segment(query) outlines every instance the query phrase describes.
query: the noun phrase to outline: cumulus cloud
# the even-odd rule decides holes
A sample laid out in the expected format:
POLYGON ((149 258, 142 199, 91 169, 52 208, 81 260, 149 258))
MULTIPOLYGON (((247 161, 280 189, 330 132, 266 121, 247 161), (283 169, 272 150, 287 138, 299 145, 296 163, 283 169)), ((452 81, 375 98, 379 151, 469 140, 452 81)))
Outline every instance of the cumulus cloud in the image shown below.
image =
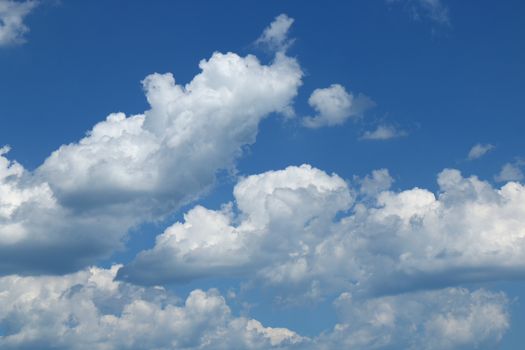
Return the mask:
POLYGON ((474 160, 480 158, 486 154, 494 149, 494 145, 490 144, 483 144, 477 143, 479 144, 474 145, 469 152, 467 158, 469 160, 474 160))
POLYGON ((496 181, 500 182, 513 181, 520 181, 524 179, 524 175, 521 169, 525 162, 519 160, 513 163, 508 163, 504 164, 502 168, 498 174, 494 177, 496 181))
POLYGON ((261 36, 257 39, 256 43, 262 45, 266 46, 272 50, 279 51, 285 51, 294 41, 288 37, 288 33, 295 19, 289 17, 285 14, 279 14, 274 20, 263 32, 261 36))
POLYGON ((139 350, 164 349, 330 349, 338 348, 363 349, 388 348, 425 349, 459 349, 495 345, 509 326, 508 301, 504 294, 478 290, 472 292, 461 288, 455 288, 365 299, 357 299, 349 292, 342 293, 333 304, 338 316, 338 322, 332 330, 311 338, 304 337, 289 329, 269 327, 252 318, 235 316, 217 290, 194 290, 183 300, 161 287, 146 288, 114 280, 118 265, 108 269, 90 268, 69 275, 29 277, 9 276, 0 278, 0 347, 7 350, 35 348, 41 349, 106 350, 135 349, 139 350))
POLYGON ((107 256, 121 247, 122 239, 130 228, 148 220, 157 220, 196 198, 213 185, 217 172, 232 169, 246 146, 254 143, 261 120, 271 114, 288 111, 301 83, 302 71, 296 60, 278 51, 270 64, 264 65, 253 55, 242 57, 234 53, 216 53, 207 60, 202 60, 199 65, 201 71, 186 85, 177 84, 170 73, 149 75, 142 83, 151 108, 142 114, 127 116, 122 113, 114 113, 96 125, 78 142, 62 146, 51 154, 34 172, 28 172, 20 165, 7 159, 5 148, 0 155, 0 190, 2 194, 0 201, 0 274, 11 273, 63 272, 72 271, 107 256))
POLYGON ((462 288, 448 288, 438 291, 422 292, 360 300, 355 300, 350 293, 342 293, 334 303, 340 319, 333 331, 322 335, 315 340, 316 348, 321 349, 334 349, 338 348, 355 349, 422 349, 427 350, 450 349, 496 348, 498 343, 509 326, 508 301, 504 294, 480 290, 472 292, 462 288))
POLYGON ((312 108, 316 110, 318 114, 312 117, 305 117, 303 120, 303 125, 309 128, 317 128, 327 126, 342 125, 347 119, 360 117, 368 109, 376 105, 370 98, 362 94, 356 96, 351 93, 348 93, 344 87, 338 84, 333 84, 329 87, 314 90, 309 98, 308 102, 312 108))
POLYGON ((464 283, 524 277, 525 271, 525 186, 512 181, 497 189, 475 177, 464 178, 457 170, 445 170, 438 175, 439 190, 437 194, 425 189, 417 188, 396 192, 387 189, 392 181, 386 170, 379 170, 363 180, 360 189, 351 189, 341 178, 304 165, 248 177, 241 181, 234 190, 235 202, 216 212, 199 206, 186 213, 184 222, 176 223, 157 238, 155 247, 139 254, 134 261, 119 271, 119 278, 137 283, 154 284, 221 275, 239 275, 287 290, 317 299, 331 293, 347 290, 361 296, 397 293, 413 290, 438 288, 464 283), (352 192, 365 195, 352 206, 352 192))
POLYGON ((303 256, 306 250, 312 249, 320 238, 316 237, 338 212, 348 208, 352 199, 344 181, 337 176, 324 173, 307 165, 299 167, 290 167, 280 171, 273 171, 248 177, 237 184, 234 191, 238 213, 235 213, 231 204, 225 205, 221 211, 214 211, 198 206, 189 211, 184 217, 185 221, 174 224, 157 237, 155 247, 138 255, 134 262, 119 271, 119 278, 134 282, 149 284, 186 280, 207 276, 222 276, 250 272, 255 270, 272 280, 281 281, 302 279, 307 267, 303 256))
POLYGON ((361 137, 361 139, 366 140, 385 140, 402 137, 409 135, 406 131, 397 129, 395 126, 387 124, 382 124, 377 126, 377 128, 371 131, 365 131, 361 137))
POLYGON ((9 45, 22 43, 25 41, 24 36, 29 30, 23 21, 25 16, 31 12, 35 8, 38 3, 37 1, 22 1, 22 2, 11 0, 0 0, 0 47, 9 45))
POLYGON ((54 277, 26 277, 10 276, 0 278, 0 348, 5 349, 71 349, 76 350, 149 349, 260 349, 281 348, 298 344, 306 340, 288 329, 265 327, 257 320, 234 316, 221 295, 215 290, 193 290, 183 302, 162 288, 142 288, 120 282, 115 282, 114 278, 118 265, 110 269, 91 268, 69 275, 54 277))
POLYGON ((448 7, 440 0, 385 0, 389 3, 403 3, 406 7, 410 13, 413 19, 418 20, 425 18, 427 18, 438 24, 446 25, 450 24, 450 19, 448 7))

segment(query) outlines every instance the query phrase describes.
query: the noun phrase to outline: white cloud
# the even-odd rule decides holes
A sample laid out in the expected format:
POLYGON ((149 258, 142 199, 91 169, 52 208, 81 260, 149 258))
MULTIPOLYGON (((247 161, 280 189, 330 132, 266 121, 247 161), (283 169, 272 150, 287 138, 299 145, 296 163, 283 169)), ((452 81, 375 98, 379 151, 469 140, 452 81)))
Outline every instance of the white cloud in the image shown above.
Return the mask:
POLYGON ((37 5, 38 1, 22 1, 22 2, 10 0, 0 0, 0 47, 15 44, 21 43, 25 41, 24 36, 29 30, 23 21, 25 16, 37 5))
POLYGON ((415 349, 430 350, 453 349, 495 348, 509 326, 508 301, 504 294, 478 290, 473 292, 460 288, 449 288, 437 291, 421 292, 360 300, 356 300, 348 293, 342 293, 335 302, 340 321, 334 328, 332 332, 321 335, 315 342, 315 348, 330 349, 342 348, 349 349, 415 349))
POLYGON ((265 327, 255 319, 235 316, 217 290, 192 290, 184 301, 160 287, 145 288, 113 280, 118 266, 109 269, 91 268, 67 275, 30 277, 10 276, 0 278, 0 348, 8 350, 36 348, 41 349, 104 350, 130 349, 139 350, 172 349, 331 349, 338 348, 365 349, 388 348, 423 349, 453 349, 495 346, 509 326, 508 301, 504 294, 479 290, 471 292, 461 288, 449 288, 444 290, 359 299, 347 292, 342 293, 333 303, 339 320, 332 330, 311 338, 304 337, 286 328, 265 327))
POLYGON ((133 263, 119 271, 119 277, 130 281, 151 284, 192 279, 205 276, 222 276, 252 271, 258 271, 269 279, 277 281, 288 280, 301 280, 304 276, 304 250, 313 248, 321 237, 316 237, 340 210, 347 209, 351 202, 351 197, 344 181, 336 176, 330 176, 320 170, 304 165, 300 167, 290 167, 280 171, 272 171, 259 175, 251 176, 243 180, 235 187, 234 194, 239 214, 235 214, 231 205, 225 205, 221 211, 209 210, 197 205, 184 216, 185 222, 174 224, 158 237, 154 248, 139 254, 133 263))
POLYGON ((263 64, 254 56, 241 57, 234 53, 216 53, 207 60, 202 60, 199 65, 201 71, 186 85, 176 84, 172 74, 152 74, 143 81, 144 89, 151 108, 142 114, 130 116, 119 113, 110 114, 105 121, 99 123, 79 142, 62 146, 50 155, 34 173, 26 171, 18 164, 10 162, 5 156, 6 150, 0 153, 0 174, 9 174, 0 179, 0 216, 0 274, 11 273, 63 272, 72 271, 107 256, 121 247, 122 239, 130 228, 147 220, 157 220, 196 198, 213 185, 217 172, 234 168, 236 159, 243 154, 243 148, 255 141, 259 123, 270 114, 288 111, 301 83, 302 71, 296 60, 280 52, 269 65, 263 64))
POLYGON ((490 144, 482 144, 478 143, 472 147, 468 154, 468 160, 474 160, 480 158, 489 152, 494 149, 494 145, 490 144))
POLYGON ((256 42, 258 44, 265 45, 269 48, 276 51, 285 51, 294 41, 288 38, 288 32, 294 21, 294 19, 289 17, 285 14, 279 14, 274 20, 263 32, 256 42))
POLYGON ((329 88, 315 89, 307 102, 319 113, 313 117, 305 117, 303 120, 303 125, 310 128, 316 128, 328 126, 342 125, 348 118, 356 118, 362 116, 365 111, 375 105, 371 99, 362 94, 355 96, 351 93, 347 92, 344 87, 338 84, 332 84, 329 88))
POLYGON ((399 130, 392 125, 386 124, 382 124, 378 125, 376 129, 372 131, 367 131, 362 134, 361 139, 368 140, 385 140, 402 137, 409 135, 405 130, 399 130))
POLYGON ((520 181, 525 178, 523 173, 520 167, 525 163, 522 161, 517 161, 513 163, 508 163, 504 164, 500 172, 494 177, 496 181, 500 182, 513 181, 520 181))
POLYGON ((213 276, 240 275, 250 280, 257 280, 283 290, 284 299, 289 291, 297 301, 301 295, 315 299, 331 293, 347 290, 360 295, 373 295, 447 286, 463 283, 522 277, 525 273, 525 186, 511 181, 499 189, 474 177, 465 178, 456 170, 445 170, 437 176, 440 190, 437 194, 418 188, 395 192, 386 190, 392 181, 386 171, 377 171, 357 190, 351 190, 342 179, 305 165, 249 177, 238 183, 234 192, 238 214, 230 204, 217 211, 197 207, 186 213, 184 222, 175 224, 158 237, 154 248, 138 255, 134 261, 119 272, 119 278, 141 283, 152 284, 213 276), (352 193, 358 191, 365 195, 347 214, 335 216, 350 209, 352 193))
POLYGON ((181 302, 162 288, 141 288, 113 280, 118 266, 108 269, 91 268, 74 274, 57 277, 28 277, 10 276, 0 278, 0 348, 5 349, 51 349, 100 350, 141 349, 146 350, 175 348, 180 349, 262 349, 277 348, 300 343, 306 340, 288 329, 265 327, 257 320, 234 316, 221 295, 215 290, 193 290, 185 301, 181 302))

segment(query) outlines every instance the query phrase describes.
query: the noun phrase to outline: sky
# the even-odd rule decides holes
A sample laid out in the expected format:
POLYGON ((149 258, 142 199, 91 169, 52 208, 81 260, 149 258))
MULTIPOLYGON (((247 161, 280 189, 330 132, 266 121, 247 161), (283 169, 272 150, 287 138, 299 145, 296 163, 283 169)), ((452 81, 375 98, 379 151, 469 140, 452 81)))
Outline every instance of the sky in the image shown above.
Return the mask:
POLYGON ((0 0, 0 349, 522 349, 525 323, 525 118, 525 5, 522 1, 384 0, 322 1, 278 0, 110 1, 0 0))

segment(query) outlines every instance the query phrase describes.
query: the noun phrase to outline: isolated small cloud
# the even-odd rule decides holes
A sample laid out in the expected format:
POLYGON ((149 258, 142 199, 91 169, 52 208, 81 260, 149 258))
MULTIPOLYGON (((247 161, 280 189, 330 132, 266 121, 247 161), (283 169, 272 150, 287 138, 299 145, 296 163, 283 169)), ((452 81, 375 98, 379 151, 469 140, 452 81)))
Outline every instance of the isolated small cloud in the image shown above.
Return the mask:
POLYGON ((345 88, 339 84, 332 84, 330 87, 317 89, 313 91, 308 101, 309 105, 316 110, 318 114, 312 117, 305 117, 303 120, 303 125, 309 128, 317 128, 327 126, 341 125, 351 118, 357 118, 363 115, 366 110, 376 105, 370 98, 362 94, 356 96, 351 93, 347 92, 345 88))
POLYGON ((0 0, 0 47, 9 45, 22 43, 25 41, 24 36, 30 29, 23 22, 25 16, 35 8, 38 3, 37 1, 26 1, 22 2, 11 0, 0 0))
POLYGON ((479 144, 474 145, 469 152, 468 156, 468 160, 474 160, 480 158, 495 148, 495 146, 491 144, 483 144, 477 143, 479 144))
POLYGON ((495 180, 499 182, 516 181, 520 181, 524 179, 524 175, 521 169, 522 166, 525 165, 525 162, 519 160, 513 163, 505 163, 499 173, 495 176, 495 180))
POLYGON ((264 45, 272 50, 279 51, 285 51, 294 41, 288 38, 288 32, 294 21, 294 19, 289 17, 285 14, 281 14, 276 17, 272 23, 265 29, 263 33, 256 42, 258 44, 264 45))
POLYGON ((387 124, 382 124, 377 126, 377 128, 371 131, 365 131, 361 137, 361 139, 366 140, 385 140, 402 137, 409 135, 406 131, 397 129, 395 126, 387 124))

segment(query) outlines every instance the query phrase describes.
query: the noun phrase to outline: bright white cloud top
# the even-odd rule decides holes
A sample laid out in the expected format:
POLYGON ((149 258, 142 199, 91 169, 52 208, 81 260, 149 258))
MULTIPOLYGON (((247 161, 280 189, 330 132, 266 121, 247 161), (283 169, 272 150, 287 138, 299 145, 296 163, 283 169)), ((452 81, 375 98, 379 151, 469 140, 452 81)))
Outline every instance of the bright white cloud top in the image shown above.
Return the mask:
POLYGON ((241 181, 234 189, 236 209, 229 202, 218 212, 197 206, 185 215, 185 222, 173 225, 157 238, 155 247, 138 255, 136 260, 119 272, 120 278, 138 283, 155 284, 221 275, 243 275, 293 292, 296 296, 302 290, 306 297, 316 298, 324 294, 349 290, 362 295, 390 294, 425 288, 440 288, 462 282, 490 281, 523 276, 525 269, 525 187, 513 181, 498 189, 474 177, 465 178, 456 170, 445 170, 438 175, 439 191, 437 195, 427 190, 418 188, 397 192, 384 189, 376 191, 370 189, 389 185, 388 173, 378 171, 364 181, 361 192, 368 195, 352 205, 352 191, 340 177, 304 165, 249 177, 241 181), (338 212, 348 212, 347 216, 337 217, 338 212), (375 178, 378 186, 371 186, 375 178))

